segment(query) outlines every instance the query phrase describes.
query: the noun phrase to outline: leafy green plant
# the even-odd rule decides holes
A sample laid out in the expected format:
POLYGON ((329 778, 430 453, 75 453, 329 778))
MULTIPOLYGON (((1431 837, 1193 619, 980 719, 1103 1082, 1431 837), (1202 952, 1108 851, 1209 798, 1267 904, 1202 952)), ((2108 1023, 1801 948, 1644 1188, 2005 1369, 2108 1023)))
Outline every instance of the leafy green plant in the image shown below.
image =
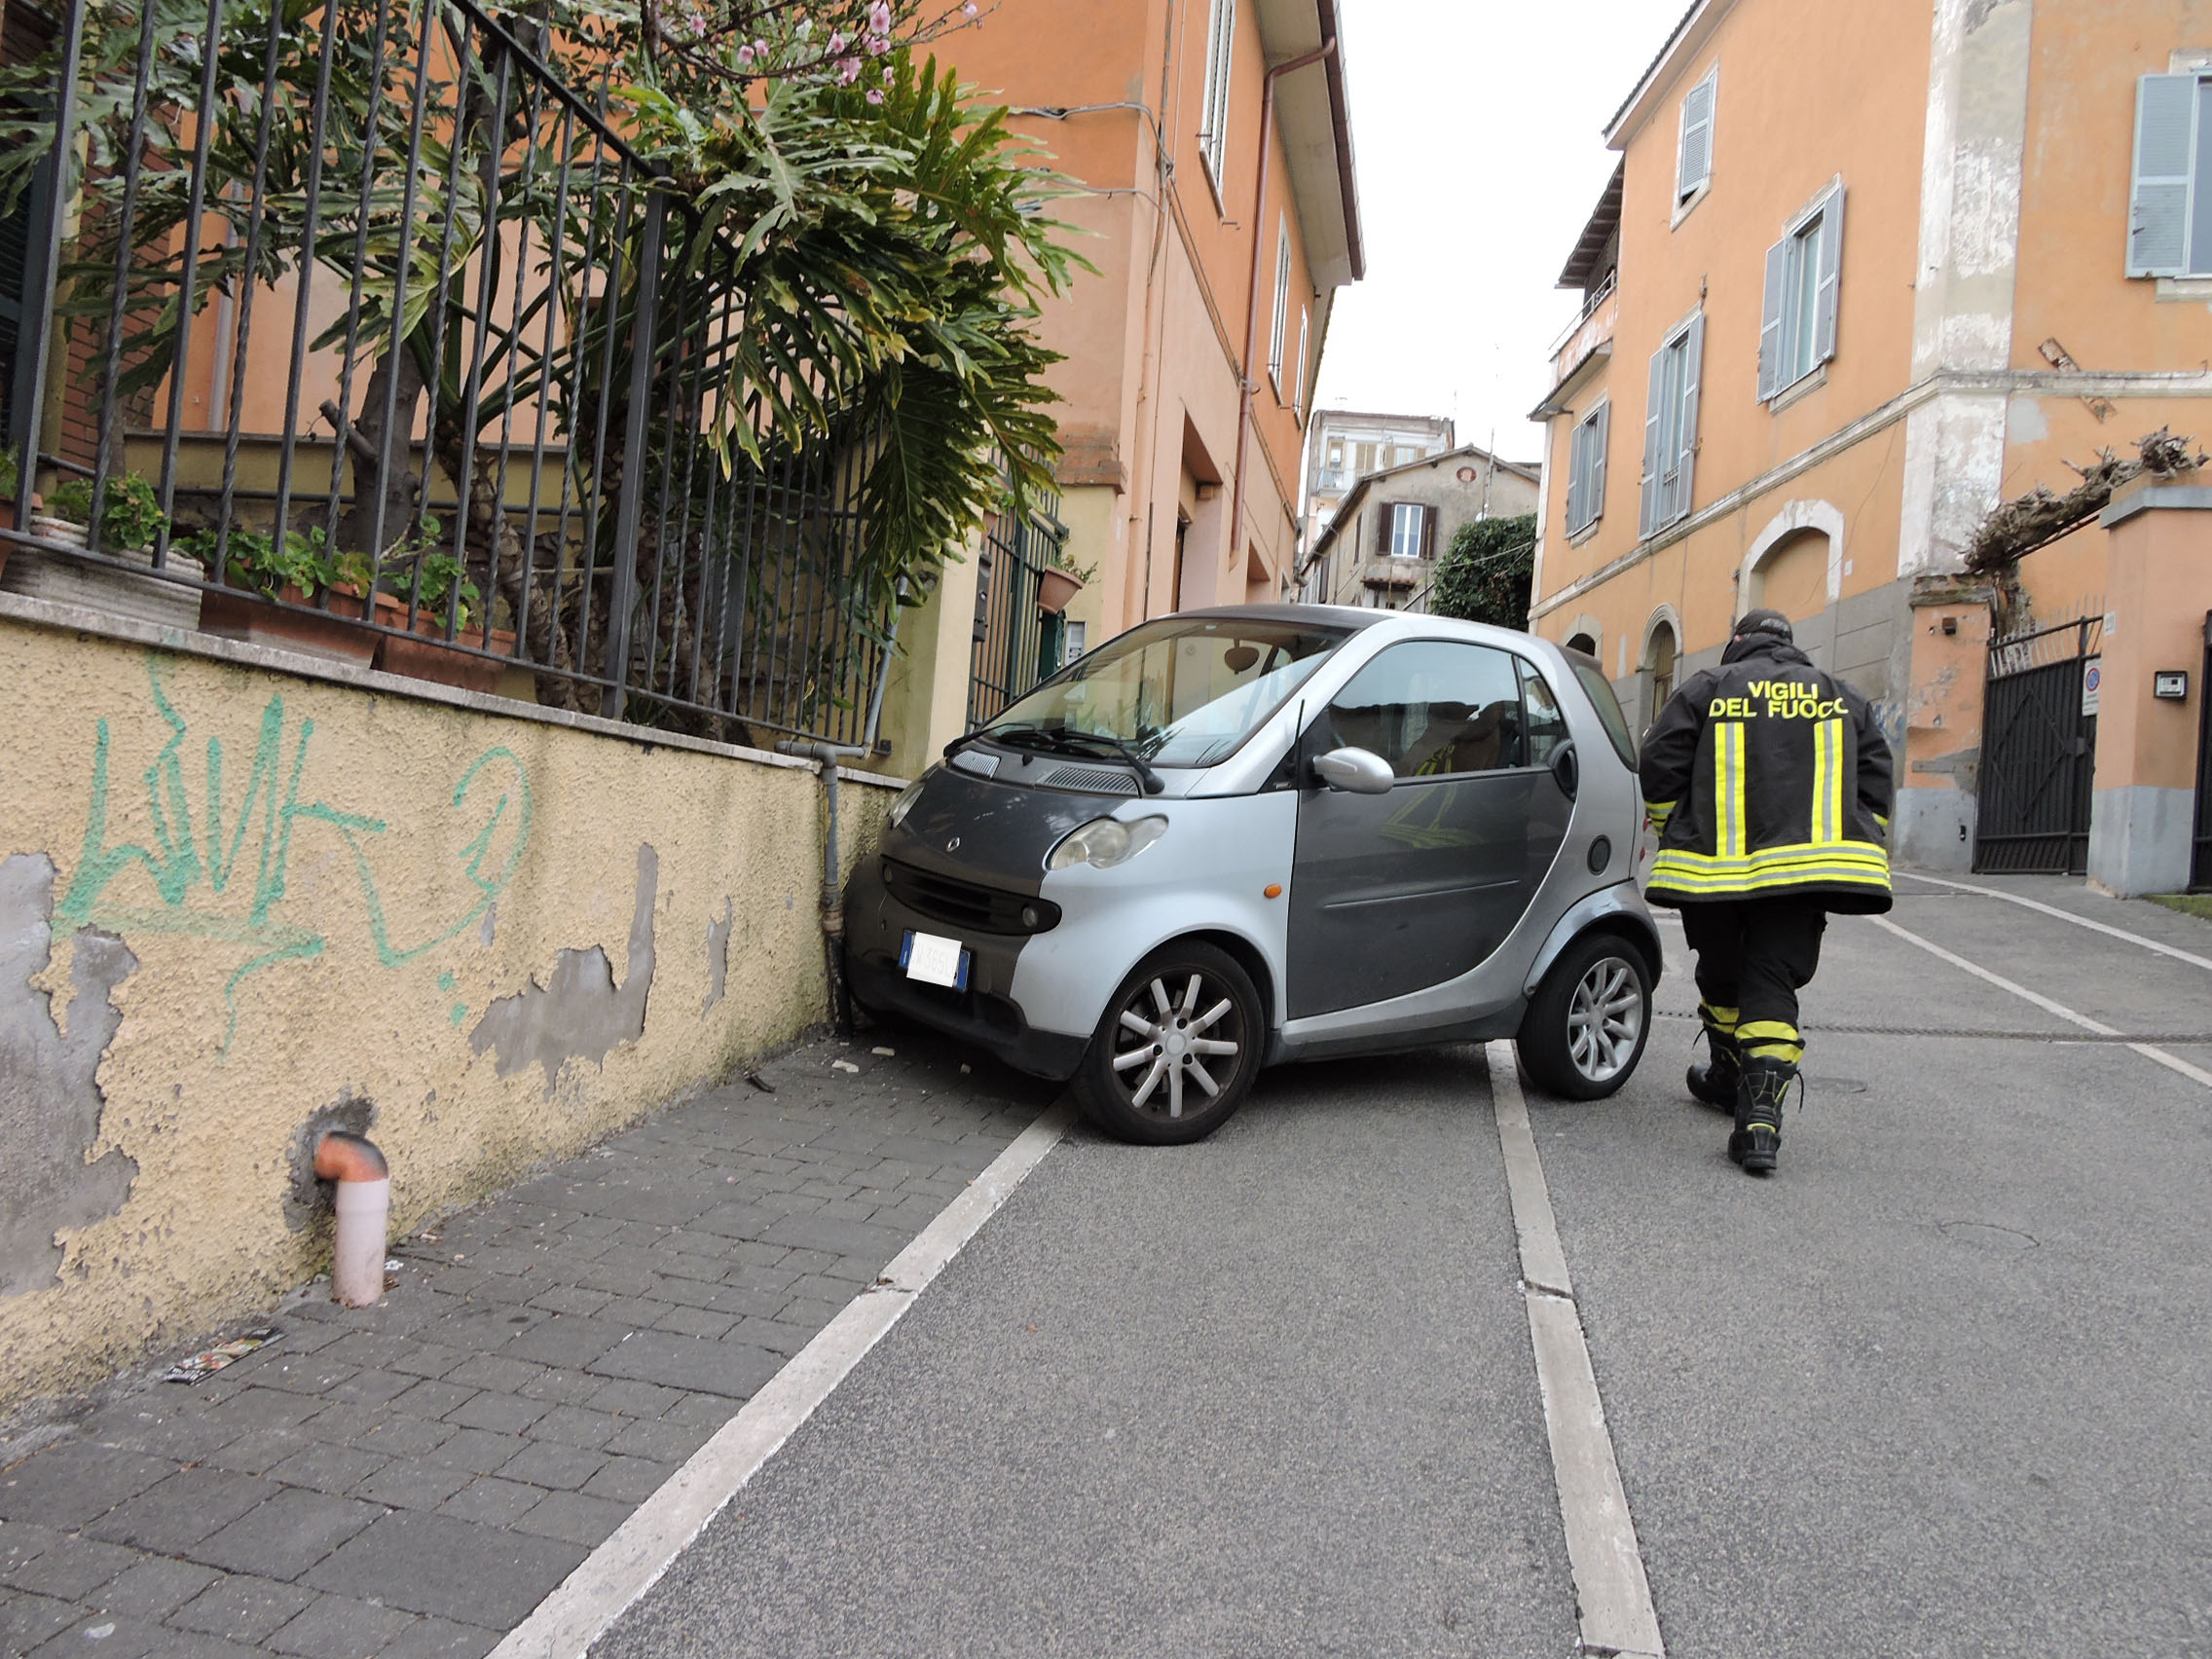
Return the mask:
POLYGON ((1430 597, 1430 609, 1434 614, 1526 631, 1532 576, 1535 529, 1533 514, 1505 518, 1479 519, 1459 527, 1437 564, 1430 597))
MULTIPOLYGON (((151 546, 168 525, 152 483, 133 474, 105 481, 99 523, 99 539, 103 550, 133 549, 151 546)), ((57 519, 89 527, 94 518, 92 481, 74 477, 58 485, 47 498, 47 511, 57 519)))
POLYGON ((405 602, 412 594, 419 615, 442 625, 458 583, 460 599, 458 627, 464 630, 476 624, 481 614, 482 595, 461 560, 449 551, 426 549, 387 562, 382 574, 385 591, 405 602))

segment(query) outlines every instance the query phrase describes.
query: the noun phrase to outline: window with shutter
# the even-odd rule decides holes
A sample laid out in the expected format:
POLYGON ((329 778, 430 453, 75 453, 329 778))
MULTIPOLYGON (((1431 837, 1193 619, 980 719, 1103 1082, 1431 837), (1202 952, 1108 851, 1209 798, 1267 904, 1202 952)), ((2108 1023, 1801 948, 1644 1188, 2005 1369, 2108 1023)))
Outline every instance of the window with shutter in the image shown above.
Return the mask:
POLYGON ((1835 356, 1839 306, 1844 190, 1837 184, 1796 220, 1767 252, 1758 367, 1758 394, 1761 401, 1770 400, 1835 356))
POLYGON ((1286 215, 1279 224, 1273 310, 1268 374, 1280 401, 1282 392, 1282 375, 1287 335, 1292 249, 1286 215))
POLYGON ((2173 276, 2212 274, 2212 206, 2198 203, 2199 182, 2212 173, 2212 164, 2203 153, 2212 134, 2212 79, 2194 74, 2143 75, 2138 88, 2126 272, 2129 276, 2173 276))
POLYGON ((1603 515, 1606 433, 1610 403, 1602 403, 1574 427, 1570 442, 1567 525, 1568 535, 1578 535, 1603 515))
POLYGON ((1224 167, 1229 118, 1229 98, 1235 29, 1235 0, 1211 0, 1200 137, 1200 150, 1217 192, 1225 186, 1224 167))
POLYGON ((1684 95, 1681 107, 1677 171, 1677 206, 1684 204, 1709 183, 1712 173, 1714 122, 1715 109, 1717 65, 1684 95))
POLYGON ((1390 510, 1388 552, 1393 558, 1418 559, 1423 556, 1425 537, 1424 522, 1427 509, 1418 503, 1394 503, 1390 510))
POLYGON ((1305 415, 1304 398, 1307 380, 1309 349, 1309 310, 1302 307, 1300 313, 1298 343, 1292 397, 1294 418, 1303 420, 1305 415))
POLYGON ((1686 516, 1691 506, 1700 393, 1699 384, 1704 321, 1700 313, 1683 324, 1651 358, 1639 536, 1647 536, 1686 516))

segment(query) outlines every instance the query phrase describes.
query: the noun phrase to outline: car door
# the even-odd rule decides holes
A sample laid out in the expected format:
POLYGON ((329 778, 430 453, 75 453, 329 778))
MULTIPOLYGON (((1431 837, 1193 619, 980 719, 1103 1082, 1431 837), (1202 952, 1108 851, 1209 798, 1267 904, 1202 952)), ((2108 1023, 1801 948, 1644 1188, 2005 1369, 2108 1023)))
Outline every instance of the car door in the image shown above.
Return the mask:
POLYGON ((1402 996, 1457 977, 1494 952, 1524 913, 1563 839, 1571 806, 1548 764, 1565 727, 1544 682, 1509 652, 1469 643, 1430 640, 1392 645, 1362 669, 1309 726, 1301 745, 1300 805, 1290 896, 1286 999, 1291 1018, 1328 1013, 1402 996), (1321 787, 1309 768, 1313 756, 1346 746, 1371 751, 1389 764, 1395 780, 1386 794, 1355 794, 1321 787))

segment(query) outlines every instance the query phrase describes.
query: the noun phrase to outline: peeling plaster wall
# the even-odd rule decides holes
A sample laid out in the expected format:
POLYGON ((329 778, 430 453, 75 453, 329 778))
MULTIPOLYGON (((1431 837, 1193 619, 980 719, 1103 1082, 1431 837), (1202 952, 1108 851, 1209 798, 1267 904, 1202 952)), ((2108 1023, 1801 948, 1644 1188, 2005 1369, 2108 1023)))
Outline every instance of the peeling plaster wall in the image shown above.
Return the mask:
MULTIPOLYGON (((590 1142, 826 1017, 818 910, 822 789, 812 769, 609 735, 389 689, 243 666, 213 645, 170 652, 28 621, 0 614, 0 671, 22 708, 39 711, 0 756, 0 1408, 74 1384, 268 1302, 327 1265, 327 1223, 303 1207, 294 1175, 303 1131, 334 1113, 365 1123, 392 1162, 395 1228, 474 1198, 590 1142)), ((893 792, 846 775, 844 858, 873 841, 893 792)))

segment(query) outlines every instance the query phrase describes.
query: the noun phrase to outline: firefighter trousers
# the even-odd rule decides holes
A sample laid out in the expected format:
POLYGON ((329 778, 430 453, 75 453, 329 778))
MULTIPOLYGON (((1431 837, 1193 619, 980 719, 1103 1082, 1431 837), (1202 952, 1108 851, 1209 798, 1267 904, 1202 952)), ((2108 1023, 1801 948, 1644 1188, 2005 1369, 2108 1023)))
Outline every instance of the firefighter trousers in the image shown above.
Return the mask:
POLYGON ((1687 943, 1696 956, 1695 980, 1701 996, 1701 1015, 1709 1028, 1733 1039, 1745 1058, 1778 1060, 1794 1068, 1802 1060, 1803 1041, 1797 1025, 1798 992, 1815 977, 1827 915, 1819 903, 1790 899, 1750 899, 1683 903, 1679 908, 1687 943))

